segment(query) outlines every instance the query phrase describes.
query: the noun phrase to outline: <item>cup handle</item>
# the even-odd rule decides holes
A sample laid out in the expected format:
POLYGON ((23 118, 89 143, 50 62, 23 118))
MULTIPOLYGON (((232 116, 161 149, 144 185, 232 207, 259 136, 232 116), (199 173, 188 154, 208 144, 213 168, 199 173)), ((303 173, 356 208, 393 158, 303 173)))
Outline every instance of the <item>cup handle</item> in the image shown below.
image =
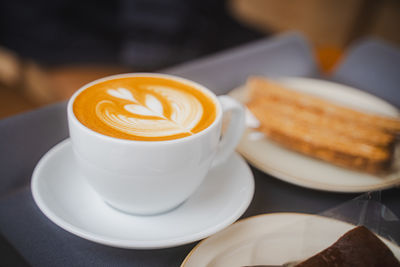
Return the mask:
POLYGON ((232 153, 233 153, 241 138, 245 129, 245 115, 243 106, 237 101, 231 97, 224 95, 218 97, 222 107, 223 117, 225 117, 229 111, 230 113, 230 118, 229 123, 226 129, 222 134, 221 139, 218 145, 217 153, 213 161, 212 166, 213 167, 217 166, 225 162, 232 153))

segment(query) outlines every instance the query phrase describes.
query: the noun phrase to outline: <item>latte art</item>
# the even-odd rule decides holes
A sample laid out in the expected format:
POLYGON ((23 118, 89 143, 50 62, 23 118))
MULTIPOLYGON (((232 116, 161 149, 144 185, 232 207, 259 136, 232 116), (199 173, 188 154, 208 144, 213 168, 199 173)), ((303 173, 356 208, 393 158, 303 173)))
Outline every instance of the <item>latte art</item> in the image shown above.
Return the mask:
POLYGON ((208 127, 215 120, 216 108, 212 99, 199 90, 177 81, 153 77, 131 77, 112 80, 97 84, 82 91, 75 100, 73 108, 76 116, 85 126, 103 134, 120 138, 136 140, 168 140, 190 136, 208 127))
POLYGON ((191 131, 201 119, 203 112, 203 108, 200 102, 192 95, 165 87, 153 87, 150 91, 158 92, 160 96, 164 97, 163 102, 167 102, 171 104, 170 106, 171 110, 170 114, 166 114, 161 101, 154 95, 149 93, 144 96, 144 104, 137 101, 130 91, 125 88, 111 89, 107 90, 107 93, 117 98, 115 101, 103 100, 96 105, 96 114, 99 119, 109 126, 127 134, 146 137, 156 137, 180 134, 193 134, 191 131), (121 103, 118 98, 127 100, 132 103, 126 104, 121 103), (127 115, 122 109, 131 113, 127 115))

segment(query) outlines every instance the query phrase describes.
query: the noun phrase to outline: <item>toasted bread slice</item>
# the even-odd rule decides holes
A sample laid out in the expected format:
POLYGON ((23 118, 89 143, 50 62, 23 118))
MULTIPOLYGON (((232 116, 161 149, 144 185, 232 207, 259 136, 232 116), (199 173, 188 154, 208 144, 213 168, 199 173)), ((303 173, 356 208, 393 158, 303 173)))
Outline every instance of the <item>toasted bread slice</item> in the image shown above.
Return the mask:
POLYGON ((400 120, 395 118, 391 118, 374 114, 369 114, 338 105, 326 100, 307 94, 286 88, 278 83, 259 77, 251 77, 248 79, 247 86, 250 91, 250 98, 253 99, 262 98, 267 99, 271 99, 310 110, 318 114, 326 116, 331 116, 346 120, 356 124, 365 124, 374 127, 384 129, 385 131, 397 133, 400 132, 400 120))
POLYGON ((355 140, 344 135, 333 132, 326 128, 316 127, 309 127, 302 122, 293 117, 282 115, 265 110, 265 107, 256 102, 251 102, 248 106, 250 110, 257 118, 260 122, 261 126, 259 130, 266 134, 270 139, 288 148, 316 158, 321 159, 340 166, 365 171, 371 173, 378 173, 388 169, 391 159, 391 150, 387 147, 380 147, 371 145, 355 140))
POLYGON ((394 118, 390 118, 364 113, 334 104, 326 100, 311 95, 288 89, 274 82, 262 78, 254 77, 249 79, 247 87, 250 91, 250 100, 247 104, 250 110, 261 123, 260 130, 266 134, 270 139, 288 148, 316 158, 321 159, 340 166, 372 173, 386 172, 390 168, 393 152, 394 144, 396 140, 396 133, 400 131, 400 121, 394 118))
POLYGON ((368 144, 385 147, 393 144, 395 140, 395 135, 387 132, 379 128, 364 124, 355 124, 348 120, 344 120, 339 117, 329 116, 322 116, 305 108, 293 105, 289 105, 282 102, 263 98, 259 98, 251 101, 250 106, 260 106, 271 114, 276 114, 273 116, 282 116, 292 118, 300 123, 304 124, 306 127, 327 129, 333 133, 340 135, 344 135, 352 139, 364 142, 368 144))

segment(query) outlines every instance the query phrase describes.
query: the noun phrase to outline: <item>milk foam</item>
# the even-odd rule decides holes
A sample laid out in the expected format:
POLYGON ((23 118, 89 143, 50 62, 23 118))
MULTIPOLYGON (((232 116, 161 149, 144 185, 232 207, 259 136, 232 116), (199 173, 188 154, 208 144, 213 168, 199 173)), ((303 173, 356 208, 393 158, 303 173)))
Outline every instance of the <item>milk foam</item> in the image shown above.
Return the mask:
POLYGON ((107 94, 111 97, 99 101, 96 105, 96 115, 101 121, 117 131, 132 135, 146 137, 157 137, 173 135, 182 133, 193 134, 192 129, 198 124, 202 117, 204 112, 203 107, 199 100, 192 94, 165 86, 149 86, 145 88, 145 96, 141 102, 136 99, 140 99, 134 95, 134 92, 122 87, 115 89, 108 89, 107 94), (121 108, 129 113, 122 114, 121 108), (167 107, 170 112, 165 112, 167 107), (121 99, 126 100, 121 103, 121 99))

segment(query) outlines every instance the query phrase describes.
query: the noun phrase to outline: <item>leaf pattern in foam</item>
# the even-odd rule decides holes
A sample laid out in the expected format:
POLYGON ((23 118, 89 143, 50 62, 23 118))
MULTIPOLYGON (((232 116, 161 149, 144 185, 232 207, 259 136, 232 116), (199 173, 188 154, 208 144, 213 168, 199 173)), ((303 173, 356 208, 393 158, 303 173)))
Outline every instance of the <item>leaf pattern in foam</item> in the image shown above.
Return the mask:
POLYGON ((159 114, 155 112, 154 112, 146 107, 136 104, 129 104, 124 106, 124 109, 133 114, 135 114, 145 116, 158 116, 162 117, 163 116, 159 114))
POLYGON ((194 95, 170 88, 162 86, 150 86, 147 88, 167 98, 171 105, 172 110, 170 119, 181 126, 189 131, 193 129, 198 123, 201 119, 203 115, 203 108, 200 102, 194 95))
POLYGON ((164 110, 162 104, 157 98, 150 94, 146 95, 146 101, 145 99, 146 105, 146 106, 156 114, 160 114, 158 115, 164 117, 163 110, 164 110))
POLYGON ((128 89, 124 88, 120 88, 116 89, 110 89, 106 92, 112 96, 123 99, 130 100, 134 102, 138 102, 134 97, 133 95, 128 89))
POLYGON ((201 104, 194 96, 168 87, 149 86, 148 89, 166 98, 171 105, 173 111, 170 118, 164 117, 164 109, 162 104, 158 98, 150 93, 145 96, 145 103, 141 103, 135 99, 132 92, 125 88, 111 89, 107 90, 108 94, 114 97, 131 101, 134 103, 124 105, 123 109, 133 114, 140 115, 142 118, 128 117, 119 113, 116 107, 117 103, 112 100, 113 105, 110 105, 109 101, 103 101, 99 103, 96 113, 98 113, 103 121, 111 127, 118 130, 129 134, 141 136, 163 136, 180 133, 191 133, 191 129, 197 124, 201 117, 203 112, 201 104), (147 120, 143 116, 150 116, 147 120), (154 119, 155 115, 159 119, 154 119))
POLYGON ((116 89, 111 89, 107 90, 107 93, 112 96, 122 99, 129 100, 135 102, 135 104, 130 104, 124 105, 124 109, 134 114, 145 116, 154 116, 163 117, 163 107, 160 101, 155 97, 149 94, 146 97, 145 106, 144 106, 136 100, 131 91, 125 88, 120 88, 116 89))

